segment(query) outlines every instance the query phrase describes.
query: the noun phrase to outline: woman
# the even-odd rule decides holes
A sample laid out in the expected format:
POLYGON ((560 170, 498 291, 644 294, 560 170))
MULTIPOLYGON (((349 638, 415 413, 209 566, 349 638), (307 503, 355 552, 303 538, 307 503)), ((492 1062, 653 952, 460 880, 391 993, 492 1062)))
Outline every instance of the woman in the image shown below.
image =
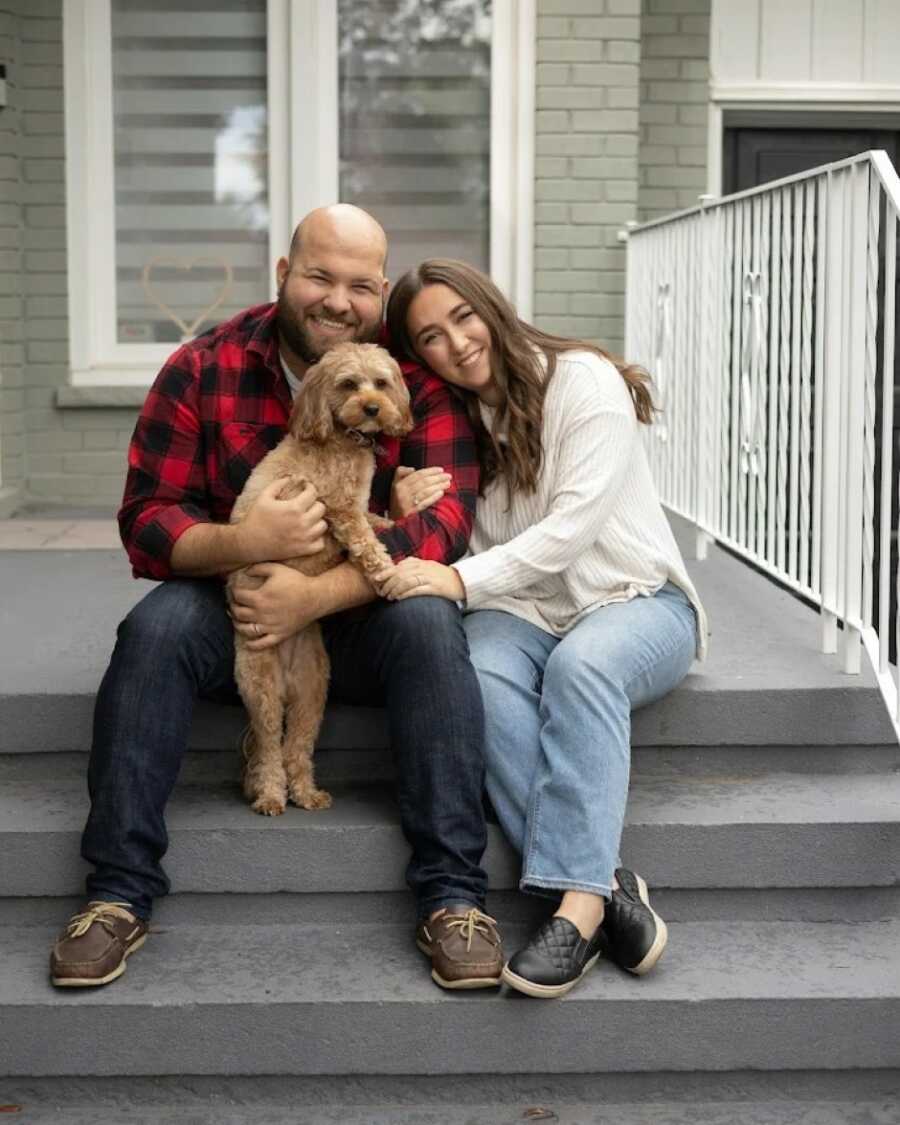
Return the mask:
POLYGON ((653 967, 666 945, 666 925, 652 910, 644 880, 617 865, 629 780, 631 710, 663 696, 682 680, 696 655, 704 656, 705 616, 655 492, 639 432, 654 411, 645 371, 616 363, 594 344, 552 336, 518 320, 513 308, 487 277, 462 262, 432 259, 403 276, 390 298, 387 316, 392 342, 459 389, 475 427, 483 476, 470 555, 450 567, 409 558, 381 588, 389 599, 434 595, 466 603, 465 625, 486 708, 487 790, 506 834, 523 855, 521 890, 562 898, 558 909, 504 967, 504 981, 528 995, 546 997, 564 994, 592 967, 602 950, 623 967, 640 974, 653 967))

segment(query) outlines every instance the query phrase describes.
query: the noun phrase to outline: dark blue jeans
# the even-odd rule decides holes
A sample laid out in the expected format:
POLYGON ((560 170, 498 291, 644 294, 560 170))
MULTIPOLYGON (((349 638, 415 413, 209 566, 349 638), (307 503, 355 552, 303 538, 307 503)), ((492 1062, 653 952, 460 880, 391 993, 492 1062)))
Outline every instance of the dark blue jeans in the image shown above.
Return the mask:
MULTIPOLYGON (((397 603, 377 602, 365 610, 336 616, 322 623, 332 665, 331 698, 350 703, 386 706, 398 777, 397 786, 402 828, 413 852, 406 874, 421 917, 452 901, 483 906, 487 879, 480 863, 487 838, 482 804, 484 720, 482 702, 458 608, 444 599, 424 597, 397 603)), ((177 579, 160 584, 135 607, 119 627, 115 649, 97 697, 89 775, 91 809, 82 840, 82 856, 96 868, 87 880, 89 898, 128 901, 141 918, 149 918, 154 897, 167 893, 170 884, 160 864, 169 843, 163 814, 186 750, 196 697, 235 700, 233 632, 220 583, 212 580, 177 579)))

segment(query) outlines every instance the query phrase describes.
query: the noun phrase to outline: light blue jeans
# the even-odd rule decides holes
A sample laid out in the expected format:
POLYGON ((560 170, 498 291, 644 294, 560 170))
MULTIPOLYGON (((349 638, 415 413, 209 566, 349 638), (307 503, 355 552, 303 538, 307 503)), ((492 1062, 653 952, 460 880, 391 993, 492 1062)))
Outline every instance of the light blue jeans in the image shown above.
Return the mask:
POLYGON ((663 697, 683 679, 692 664, 696 646, 696 615, 684 592, 669 582, 656 595, 605 606, 591 613, 561 639, 509 613, 491 610, 475 611, 464 618, 471 656, 480 683, 486 714, 486 787, 503 830, 523 858, 520 889, 531 892, 582 890, 609 897, 618 857, 629 783, 631 710, 663 697))

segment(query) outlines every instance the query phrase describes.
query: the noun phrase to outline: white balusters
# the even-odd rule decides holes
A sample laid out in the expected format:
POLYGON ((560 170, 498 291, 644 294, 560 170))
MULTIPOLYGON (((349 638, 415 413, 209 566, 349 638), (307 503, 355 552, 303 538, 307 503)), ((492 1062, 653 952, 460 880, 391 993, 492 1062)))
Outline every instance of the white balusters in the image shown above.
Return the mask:
POLYGON ((632 359, 649 365, 662 415, 647 434, 646 449, 665 504, 695 522, 701 553, 710 534, 821 608, 823 652, 840 652, 844 670, 857 672, 863 648, 870 657, 900 734, 900 683, 891 664, 891 646, 900 642, 900 616, 890 613, 900 575, 892 558, 891 520, 898 484, 893 453, 896 257, 900 180, 884 153, 868 153, 724 199, 703 199, 702 206, 630 231, 627 340, 632 359))

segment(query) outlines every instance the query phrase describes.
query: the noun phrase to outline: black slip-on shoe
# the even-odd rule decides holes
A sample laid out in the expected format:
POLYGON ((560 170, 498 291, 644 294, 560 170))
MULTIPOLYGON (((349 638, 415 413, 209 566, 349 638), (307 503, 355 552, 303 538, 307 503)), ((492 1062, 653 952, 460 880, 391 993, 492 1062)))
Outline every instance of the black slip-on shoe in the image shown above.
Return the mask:
POLYGON ((533 997, 546 998, 558 997, 571 990, 593 966, 600 955, 603 938, 599 928, 589 940, 584 939, 575 925, 563 917, 552 916, 532 936, 527 945, 517 952, 504 966, 502 976, 504 982, 518 991, 533 997))
POLYGON ((651 907, 647 885, 642 877, 627 869, 619 868, 614 872, 619 885, 612 893, 611 900, 607 903, 601 928, 606 956, 620 967, 635 975, 644 975, 656 965, 666 947, 668 936, 666 923, 651 907))

